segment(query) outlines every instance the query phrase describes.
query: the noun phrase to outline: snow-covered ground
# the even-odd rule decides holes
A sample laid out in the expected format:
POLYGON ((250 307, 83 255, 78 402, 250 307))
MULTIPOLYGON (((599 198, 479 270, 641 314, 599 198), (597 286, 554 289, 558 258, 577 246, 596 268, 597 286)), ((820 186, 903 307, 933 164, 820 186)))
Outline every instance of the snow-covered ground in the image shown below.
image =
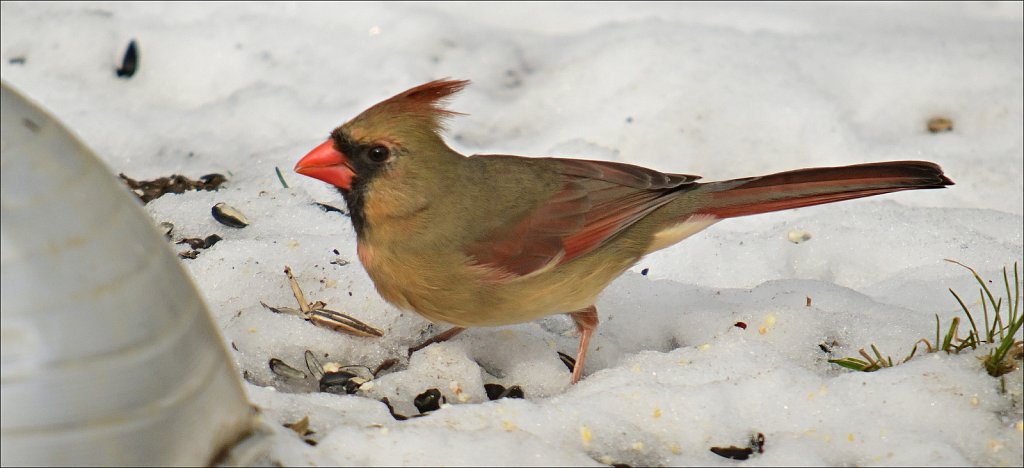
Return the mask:
POLYGON ((220 191, 166 195, 146 206, 156 222, 173 222, 175 239, 219 234, 224 240, 184 263, 206 299, 242 374, 250 397, 273 428, 267 459, 290 465, 498 465, 626 463, 632 465, 1022 465, 1021 370, 1006 376, 1006 394, 977 360, 984 352, 920 354, 907 364, 873 373, 855 373, 826 362, 875 343, 885 353, 901 359, 919 338, 934 336, 935 313, 945 325, 961 312, 948 287, 975 301, 977 287, 967 271, 942 259, 960 260, 993 281, 1024 254, 1024 8, 1021 3, 721 4, 491 4, 242 4, 2 3, 2 78, 58 115, 115 171, 139 179, 220 172, 230 179, 220 191), (417 84, 446 76, 474 81, 450 106, 469 115, 450 121, 449 143, 461 152, 580 157, 623 161, 716 180, 806 167, 917 158, 939 163, 958 185, 723 222, 668 250, 650 256, 608 288, 598 304, 602 324, 594 338, 584 380, 574 387, 556 352, 575 353, 572 323, 562 315, 529 324, 468 332, 405 358, 407 347, 442 329, 384 303, 359 265, 349 219, 312 203, 344 204, 332 188, 289 171, 296 161, 338 125, 373 103, 417 84), (276 357, 302 370, 307 348, 325 360, 374 367, 390 357, 401 361, 354 396, 310 392, 312 385, 284 381, 270 372, 268 360, 276 357), (291 266, 307 295, 386 331, 381 339, 349 337, 260 306, 296 306, 282 269, 291 266), (378 399, 388 397, 398 414, 416 414, 412 399, 428 388, 438 388, 451 404, 425 417, 397 422, 378 399), (712 454, 710 446, 743 446, 758 431, 766 437, 765 452, 741 463, 712 454), (244 230, 224 227, 209 215, 218 201, 237 207, 252 221, 244 230), (131 38, 140 45, 140 68, 130 80, 113 74, 131 38), (522 386, 527 399, 487 400, 484 383, 522 386), (314 447, 280 424, 310 418, 314 447), (938 115, 953 120, 952 132, 929 134, 925 122, 938 115), (804 243, 787 240, 795 229, 811 233, 804 243))

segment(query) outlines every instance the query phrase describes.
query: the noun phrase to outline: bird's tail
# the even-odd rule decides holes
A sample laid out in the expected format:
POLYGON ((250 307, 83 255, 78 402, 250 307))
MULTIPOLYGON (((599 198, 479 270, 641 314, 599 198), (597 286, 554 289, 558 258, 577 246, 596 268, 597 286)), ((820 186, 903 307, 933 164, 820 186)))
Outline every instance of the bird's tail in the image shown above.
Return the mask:
POLYGON ((762 176, 701 184, 709 197, 709 204, 694 214, 706 214, 721 219, 816 205, 905 190, 944 188, 955 183, 944 175, 941 167, 933 163, 920 161, 895 161, 835 167, 803 169, 762 176))

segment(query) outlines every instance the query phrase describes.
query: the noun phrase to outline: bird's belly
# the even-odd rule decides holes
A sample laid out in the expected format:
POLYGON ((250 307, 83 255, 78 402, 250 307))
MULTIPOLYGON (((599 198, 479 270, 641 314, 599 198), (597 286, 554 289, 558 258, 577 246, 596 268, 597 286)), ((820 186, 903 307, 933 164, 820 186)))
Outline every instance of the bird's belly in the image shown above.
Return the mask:
POLYGON ((609 265, 575 261, 538 274, 495 281, 485 273, 466 264, 463 259, 436 256, 424 257, 383 255, 366 248, 359 248, 360 257, 381 296, 390 303, 402 309, 413 311, 434 322, 442 322, 463 327, 500 326, 532 321, 554 314, 572 312, 592 305, 603 289, 634 262, 626 261, 609 265))

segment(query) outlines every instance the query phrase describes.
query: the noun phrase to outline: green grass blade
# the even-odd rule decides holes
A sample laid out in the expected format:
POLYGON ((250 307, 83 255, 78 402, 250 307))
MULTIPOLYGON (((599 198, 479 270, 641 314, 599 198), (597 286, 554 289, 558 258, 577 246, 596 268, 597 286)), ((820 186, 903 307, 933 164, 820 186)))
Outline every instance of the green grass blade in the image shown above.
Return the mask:
POLYGON ((882 355, 877 347, 872 343, 870 346, 875 356, 877 361, 884 361, 885 359, 882 355))
POLYGON ((997 362, 1001 362, 1015 342, 1014 337, 1018 330, 1020 330, 1024 321, 1024 316, 1015 322, 1010 324, 1007 335, 1002 339, 997 347, 994 351, 994 357, 997 362))
POLYGON ((1018 266, 1016 261, 1014 264, 1015 291, 1014 300, 1014 304, 1012 312, 1018 319, 1020 315, 1020 311, 1019 306, 1020 306, 1021 290, 1020 292, 1021 282, 1018 273, 1018 266))
POLYGON ((974 320, 968 308, 960 297, 956 293, 956 292, 949 288, 950 293, 953 295, 969 319, 972 329, 975 335, 977 335, 978 331, 974 320))
POLYGON ((828 362, 838 365, 841 367, 857 371, 868 372, 875 370, 872 365, 864 361, 854 358, 842 358, 844 359, 829 360, 828 362))
POLYGON ((1015 294, 1011 295, 1009 284, 1008 275, 1006 268, 1003 269, 1004 284, 1006 288, 1008 306, 1009 308, 1009 322, 1014 323, 1018 318, 1019 314, 1020 292, 1020 286, 1017 263, 1014 263, 1015 294), (1010 301, 1012 297, 1013 302, 1010 301))
MULTIPOLYGON (((947 259, 971 272, 980 287, 978 293, 983 312, 984 328, 980 331, 971 311, 963 299, 953 289, 948 289, 962 309, 970 324, 967 337, 959 338, 959 326, 962 320, 961 316, 952 317, 950 325, 943 336, 940 315, 935 314, 935 332, 934 343, 923 337, 915 342, 909 354, 899 364, 907 362, 917 354, 918 346, 923 343, 929 353, 941 350, 955 354, 970 348, 976 351, 982 343, 996 343, 996 347, 989 350, 983 365, 991 376, 998 377, 1012 371, 1018 366, 1017 361, 1024 352, 1024 343, 1014 338, 1024 327, 1024 315, 1020 310, 1022 284, 1020 280, 1020 271, 1018 263, 1014 261, 1014 288, 1010 287, 1009 273, 1006 267, 1002 268, 1006 297, 997 298, 975 269, 956 261, 947 259), (991 306, 992 318, 988 315, 991 306)), ((870 352, 860 348, 859 355, 865 359, 851 357, 827 361, 847 369, 864 372, 872 372, 896 365, 891 356, 884 356, 875 344, 870 344, 870 352)), ((1004 386, 1006 380, 1000 380, 1004 386)))
POLYGON ((289 187, 284 178, 279 168, 275 166, 275 171, 279 180, 283 186, 285 188, 289 188, 289 187))
POLYGON ((950 352, 950 348, 959 325, 960 319, 959 317, 954 317, 951 324, 949 329, 943 341, 941 349, 947 352, 950 352))

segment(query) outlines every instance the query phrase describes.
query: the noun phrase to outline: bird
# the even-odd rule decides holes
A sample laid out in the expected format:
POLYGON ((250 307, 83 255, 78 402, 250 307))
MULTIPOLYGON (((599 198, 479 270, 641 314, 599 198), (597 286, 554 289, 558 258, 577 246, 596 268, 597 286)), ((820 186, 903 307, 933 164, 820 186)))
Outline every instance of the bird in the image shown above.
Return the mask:
POLYGON ((453 327, 409 351, 455 336, 467 328, 502 326, 532 321, 554 314, 568 314, 581 336, 570 383, 580 381, 590 340, 599 322, 595 300, 610 283, 645 256, 672 245, 724 219, 823 204, 905 190, 938 189, 954 184, 937 164, 923 161, 893 161, 806 169, 714 182, 698 182, 699 176, 664 172, 620 162, 550 157, 529 157, 491 154, 465 156, 448 146, 443 137, 447 119, 461 114, 447 109, 446 102, 470 82, 445 78, 421 84, 378 103, 331 131, 329 138, 300 159, 293 170, 335 186, 346 201, 357 239, 357 255, 380 295, 392 305, 453 327))

